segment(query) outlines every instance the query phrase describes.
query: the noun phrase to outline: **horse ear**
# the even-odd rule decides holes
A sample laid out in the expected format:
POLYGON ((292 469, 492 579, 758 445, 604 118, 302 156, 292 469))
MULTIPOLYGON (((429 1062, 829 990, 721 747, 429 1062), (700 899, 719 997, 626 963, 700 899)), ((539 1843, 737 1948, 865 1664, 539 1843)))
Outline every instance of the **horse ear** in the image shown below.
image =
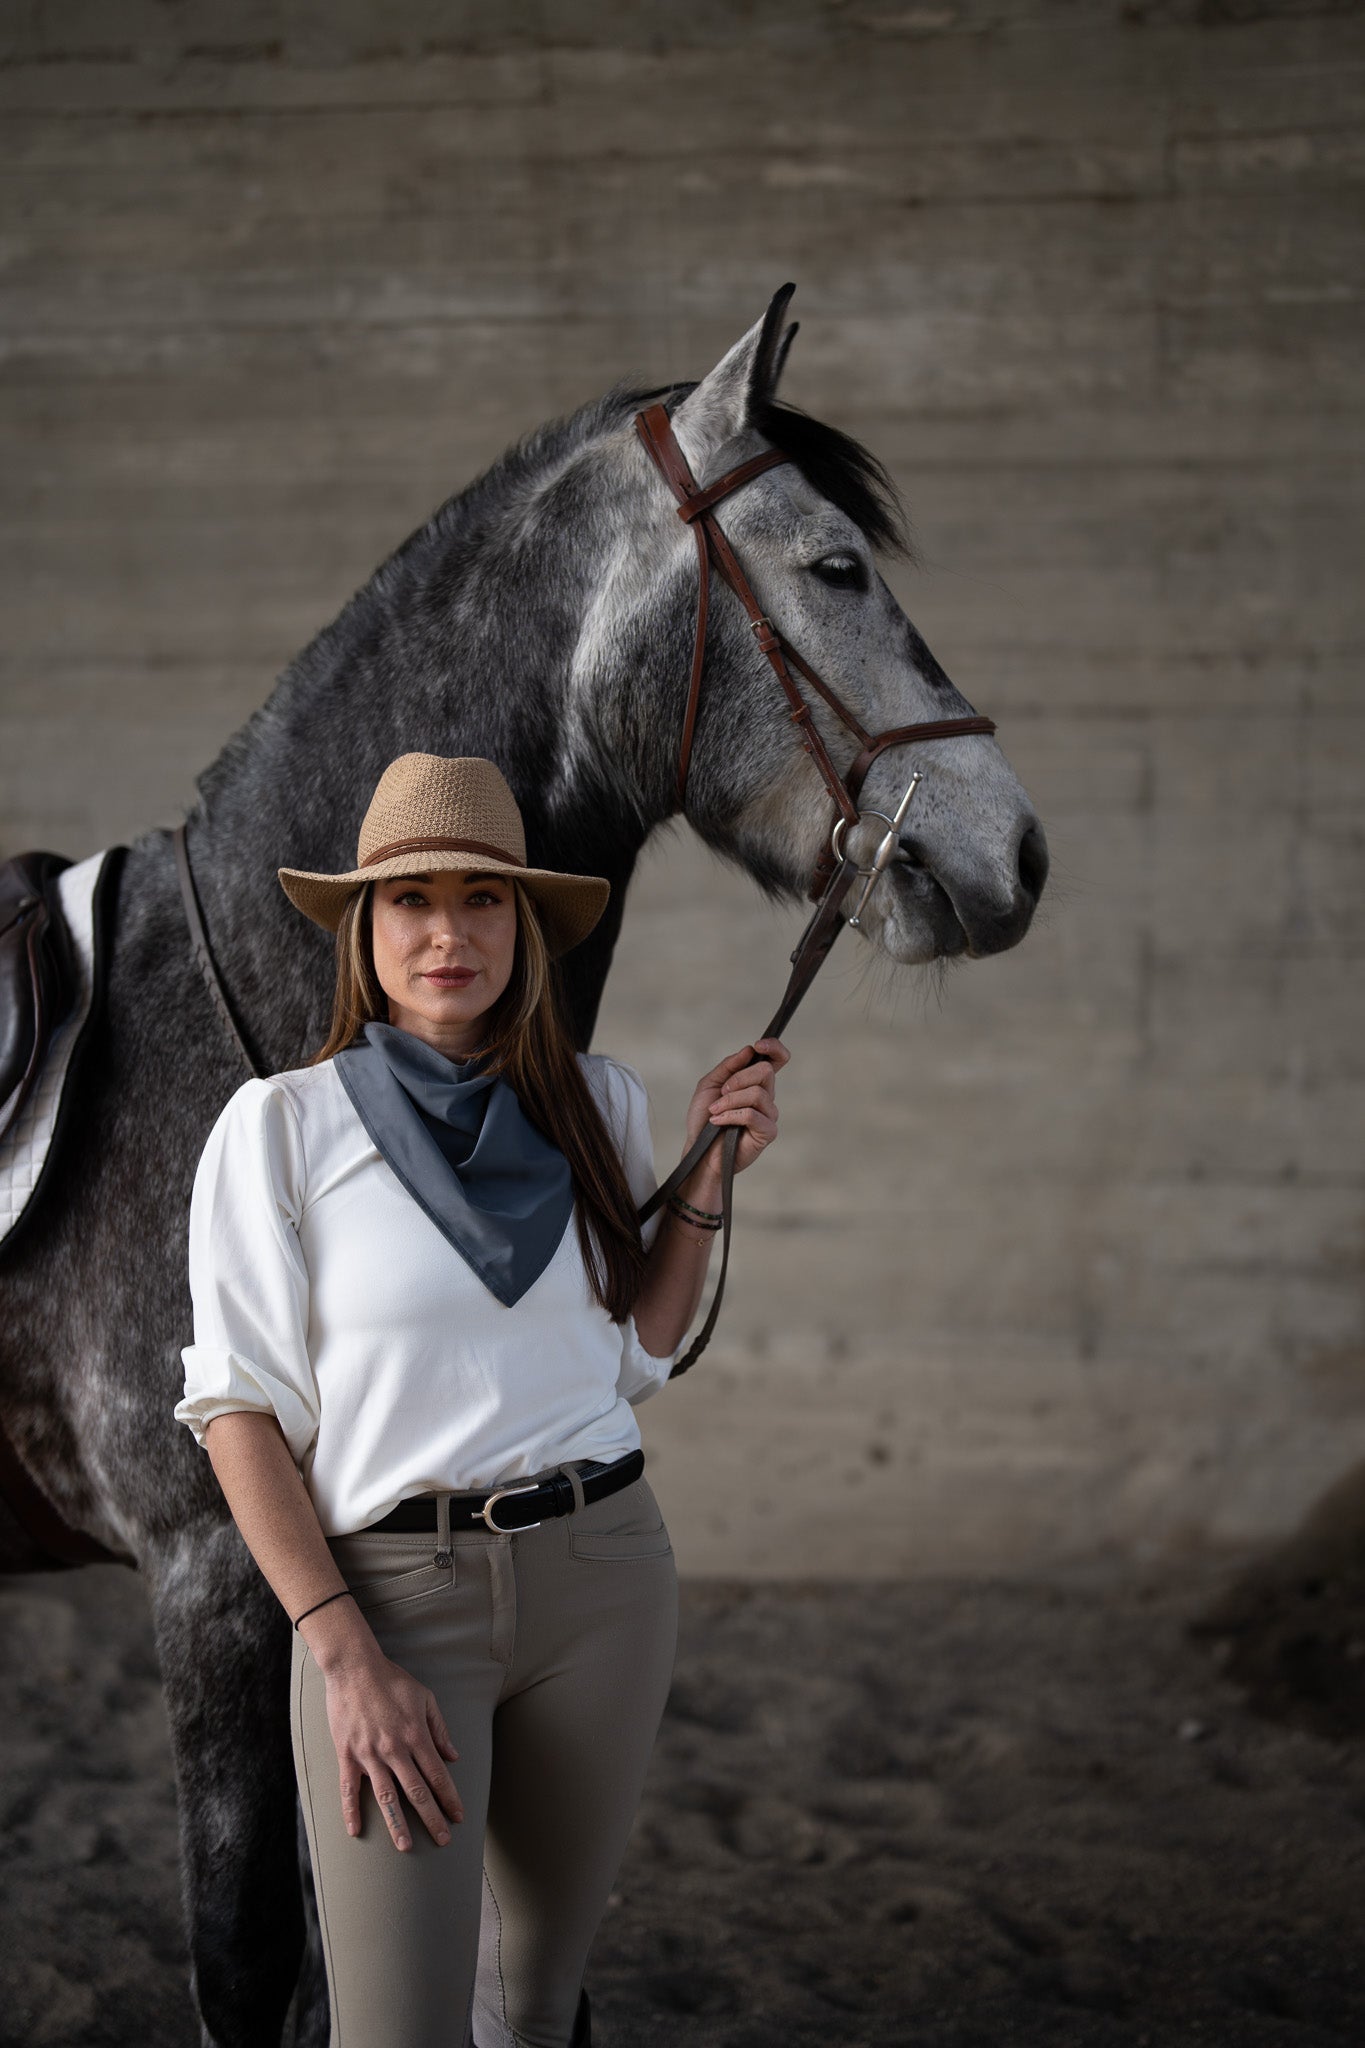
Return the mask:
POLYGON ((770 384, 766 395, 771 398, 775 395, 777 386, 781 379, 792 344, 799 330, 799 323, 793 321, 788 327, 775 353, 770 384))
POLYGON ((745 429, 759 403, 772 397, 796 328, 794 324, 783 334, 783 319, 795 286, 789 282, 774 295, 763 318, 740 339, 679 406, 671 424, 694 475, 700 479, 713 452, 745 429))

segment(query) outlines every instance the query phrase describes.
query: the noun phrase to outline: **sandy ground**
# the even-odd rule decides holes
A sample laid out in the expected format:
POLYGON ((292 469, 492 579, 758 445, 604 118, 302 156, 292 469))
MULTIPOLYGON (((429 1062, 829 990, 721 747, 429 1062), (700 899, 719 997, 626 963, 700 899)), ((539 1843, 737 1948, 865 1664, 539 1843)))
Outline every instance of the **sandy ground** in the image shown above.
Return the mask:
MULTIPOLYGON (((1283 1684, 1305 1633, 1281 1622, 1278 1649, 1257 1638, 1281 1689, 1258 1681, 1245 1613, 1207 1569, 1201 1577, 760 1587, 688 1582, 674 1690, 630 1852, 589 1966, 598 2048, 817 2048, 1009 2048, 1009 2044, 1247 2048, 1365 2042, 1365 1753, 1340 1718, 1283 1684), (1251 1711, 1256 1685, 1290 1722, 1251 1711), (1226 1630, 1207 1629, 1221 1598, 1226 1630)), ((0 1688, 4 1717, 0 2039, 6 2046, 194 2048, 177 1894, 174 1803, 152 1641, 140 1581, 112 1567, 0 1584, 0 1688)), ((1361 1659, 1355 1638, 1338 1646, 1352 1671, 1361 1659)))

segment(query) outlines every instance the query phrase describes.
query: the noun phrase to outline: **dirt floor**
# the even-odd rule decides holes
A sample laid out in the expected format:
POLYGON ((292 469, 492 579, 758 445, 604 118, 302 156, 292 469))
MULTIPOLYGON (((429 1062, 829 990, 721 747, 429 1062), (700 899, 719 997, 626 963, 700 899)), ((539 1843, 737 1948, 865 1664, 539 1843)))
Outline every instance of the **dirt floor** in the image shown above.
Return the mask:
MULTIPOLYGON (((1365 1753, 1323 1667, 1359 1674, 1362 1646, 1349 1627, 1313 1651, 1279 1598, 1203 1576, 801 1587, 687 1583, 675 1686, 634 1839, 589 1967, 597 2048, 1010 2048, 1010 2044, 1246 2048, 1365 2043, 1365 1753)), ((177 1893, 174 1803, 152 1641, 140 1581, 112 1567, 0 1584, 0 1694, 4 1727, 0 2040, 7 2048, 194 2047, 177 1893)))

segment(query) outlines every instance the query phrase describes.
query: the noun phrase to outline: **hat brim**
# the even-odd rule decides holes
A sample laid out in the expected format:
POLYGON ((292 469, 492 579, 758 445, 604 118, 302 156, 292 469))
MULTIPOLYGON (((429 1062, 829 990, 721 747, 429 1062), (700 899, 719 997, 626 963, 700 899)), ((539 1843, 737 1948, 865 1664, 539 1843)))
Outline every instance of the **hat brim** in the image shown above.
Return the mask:
POLYGON ((441 871, 507 875, 520 881, 537 904, 548 950, 553 958, 566 953, 588 936, 605 910, 612 885, 604 878, 519 866, 493 858, 473 858, 468 852, 433 851, 395 856, 339 876, 279 867, 276 874, 290 901, 316 924, 335 932, 347 900, 366 882, 419 873, 441 871))

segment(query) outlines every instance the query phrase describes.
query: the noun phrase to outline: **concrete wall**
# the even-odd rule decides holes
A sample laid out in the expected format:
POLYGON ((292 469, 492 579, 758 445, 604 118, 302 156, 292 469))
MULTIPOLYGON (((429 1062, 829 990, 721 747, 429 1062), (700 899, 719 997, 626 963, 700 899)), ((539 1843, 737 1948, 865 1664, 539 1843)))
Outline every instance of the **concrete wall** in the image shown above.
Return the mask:
MULTIPOLYGON (((6 10, 0 89, 4 585, 0 664, 0 848, 52 843, 76 855, 177 816, 199 769, 393 544, 515 435, 626 374, 699 375, 790 275, 802 324, 788 395, 862 436, 891 463, 910 501, 927 567, 897 577, 908 610, 1003 744, 1041 809, 1055 859, 1042 917, 1020 952, 931 981, 870 975, 851 934, 792 1029, 780 1148, 743 1182, 732 1296, 711 1356, 640 1414, 684 1570, 905 1574, 1241 1543, 1285 1526, 1365 1445, 1362 1319, 1361 463, 1365 21, 1359 9, 1271 0, 984 0, 522 5, 36 4, 6 10)), ((674 834, 642 873, 597 1042, 638 1063, 653 1087, 660 1162, 672 1161, 692 1080, 770 1013, 797 925, 674 834)))

